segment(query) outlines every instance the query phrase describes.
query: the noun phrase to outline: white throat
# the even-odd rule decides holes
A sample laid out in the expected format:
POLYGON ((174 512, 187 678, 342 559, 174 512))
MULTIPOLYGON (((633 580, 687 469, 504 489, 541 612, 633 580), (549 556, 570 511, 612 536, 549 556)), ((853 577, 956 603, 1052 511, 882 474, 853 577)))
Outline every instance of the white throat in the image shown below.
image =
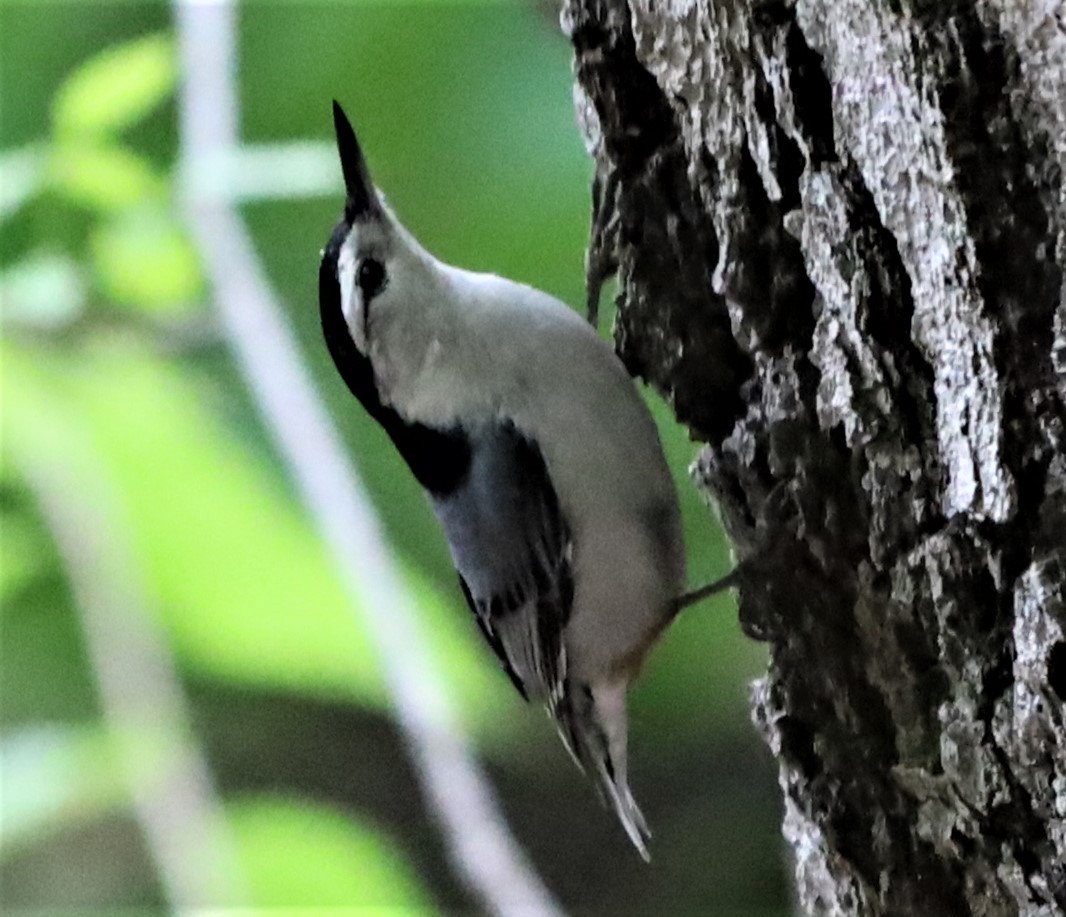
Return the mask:
POLYGON ((342 245, 338 255, 337 266, 338 282, 340 289, 342 313, 353 340, 358 350, 365 353, 367 349, 364 315, 364 306, 361 293, 358 287, 356 274, 358 243, 358 228, 354 226, 342 245))

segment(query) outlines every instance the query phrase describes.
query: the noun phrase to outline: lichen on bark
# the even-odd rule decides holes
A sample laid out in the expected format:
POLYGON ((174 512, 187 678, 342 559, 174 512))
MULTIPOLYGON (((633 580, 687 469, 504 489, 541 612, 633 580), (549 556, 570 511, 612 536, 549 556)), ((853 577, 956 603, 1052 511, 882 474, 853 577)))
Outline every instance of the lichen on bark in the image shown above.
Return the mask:
POLYGON ((1066 912, 1066 283, 1066 7, 1060 2, 881 0, 672 0, 567 0, 562 23, 575 48, 576 100, 611 229, 595 238, 600 263, 616 266, 621 282, 615 344, 629 369, 661 390, 704 446, 695 466, 695 480, 716 502, 746 574, 740 596, 744 627, 771 646, 770 670, 753 688, 753 718, 779 764, 785 803, 784 835, 795 856, 798 900, 809 913, 1046 914, 1066 912))

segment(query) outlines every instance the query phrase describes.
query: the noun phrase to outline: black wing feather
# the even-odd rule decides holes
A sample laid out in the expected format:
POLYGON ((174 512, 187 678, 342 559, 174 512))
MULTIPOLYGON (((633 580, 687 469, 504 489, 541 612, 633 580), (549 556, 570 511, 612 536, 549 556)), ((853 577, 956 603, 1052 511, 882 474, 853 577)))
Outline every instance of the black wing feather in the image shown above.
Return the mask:
POLYGON ((468 474, 450 494, 433 496, 433 505, 445 529, 465 596, 487 640, 523 697, 549 698, 559 691, 565 675, 564 629, 570 614, 573 597, 571 537, 539 447, 508 421, 498 421, 468 433, 471 459, 468 474))
POLYGON ((458 577, 462 593, 470 609, 473 613, 480 630, 491 648, 498 658, 502 668, 524 700, 528 701, 529 697, 522 681, 508 659, 504 646, 488 625, 485 617, 479 610, 478 605, 461 573, 458 577))

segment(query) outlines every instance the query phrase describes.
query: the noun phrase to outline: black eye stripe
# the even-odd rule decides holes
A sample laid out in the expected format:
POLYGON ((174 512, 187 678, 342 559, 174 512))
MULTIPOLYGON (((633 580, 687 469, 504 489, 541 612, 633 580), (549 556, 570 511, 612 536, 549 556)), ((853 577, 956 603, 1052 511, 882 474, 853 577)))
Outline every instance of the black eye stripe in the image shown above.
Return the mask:
POLYGON ((381 291, 385 285, 387 279, 385 269, 382 263, 374 258, 367 257, 360 262, 358 270, 357 281, 363 296, 364 303, 366 303, 381 291))

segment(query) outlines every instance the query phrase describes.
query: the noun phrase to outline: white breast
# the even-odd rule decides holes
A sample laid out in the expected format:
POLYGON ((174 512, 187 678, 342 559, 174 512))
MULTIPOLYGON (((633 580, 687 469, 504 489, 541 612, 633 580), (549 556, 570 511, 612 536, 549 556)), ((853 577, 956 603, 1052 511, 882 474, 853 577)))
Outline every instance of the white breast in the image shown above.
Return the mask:
POLYGON ((507 417, 538 443, 575 540, 575 604, 566 640, 576 674, 592 676, 629 651, 659 625, 669 603, 684 587, 684 551, 676 493, 653 421, 634 384, 611 349, 567 306, 546 294, 499 278, 440 266, 440 299, 427 305, 418 327, 396 335, 406 346, 394 352, 392 397, 406 418, 442 428, 483 418, 507 417), (421 335, 417 348, 410 341, 421 335))

